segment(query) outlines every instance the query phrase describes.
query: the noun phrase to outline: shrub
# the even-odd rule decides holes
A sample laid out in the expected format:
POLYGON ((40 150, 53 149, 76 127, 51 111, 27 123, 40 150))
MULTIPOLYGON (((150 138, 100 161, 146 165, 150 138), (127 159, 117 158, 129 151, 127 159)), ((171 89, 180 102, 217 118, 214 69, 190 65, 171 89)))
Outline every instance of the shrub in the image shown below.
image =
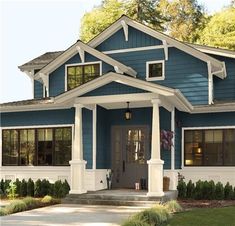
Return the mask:
POLYGON ((70 187, 66 179, 63 184, 63 197, 64 197, 69 193, 70 189, 70 187))
POLYGON ((10 185, 11 180, 5 180, 3 183, 3 190, 5 197, 7 194, 7 190, 9 187, 9 183, 10 185))
POLYGON ((44 196, 49 194, 50 190, 50 182, 48 180, 44 179, 41 181, 41 192, 40 192, 42 197, 43 196, 44 196))
POLYGON ((51 196, 48 195, 44 196, 41 200, 41 202, 45 204, 46 203, 51 203, 53 199, 51 196))
POLYGON ((26 204, 21 200, 16 200, 12 201, 9 205, 5 207, 5 212, 6 214, 10 214, 18 212, 25 211, 27 208, 26 204))
POLYGON ((34 183, 32 179, 30 177, 27 183, 27 196, 35 197, 34 196, 34 183))
POLYGON ((195 190, 194 195, 195 199, 202 199, 203 197, 203 182, 200 180, 196 182, 195 190))
POLYGON ((31 197, 27 197, 22 200, 26 205, 27 209, 32 209, 40 206, 40 202, 36 199, 31 197))
POLYGON ((34 196, 37 197, 41 197, 42 196, 41 193, 41 180, 39 179, 35 182, 34 191, 34 196))
POLYGON ((16 194, 16 186, 14 182, 12 181, 11 181, 7 190, 7 197, 10 199, 15 199, 17 195, 16 194))
POLYGON ((54 196, 57 198, 62 198, 64 193, 63 190, 63 188, 61 180, 59 180, 55 182, 54 187, 54 196))
POLYGON ((208 199, 211 200, 215 199, 215 185, 214 181, 210 180, 212 181, 207 182, 209 183, 208 188, 209 190, 208 195, 208 199))
POLYGON ((5 208, 0 207, 0 216, 2 216, 6 215, 5 208))
POLYGON ((187 192, 186 197, 189 198, 193 198, 194 196, 194 191, 195 187, 194 183, 192 183, 191 179, 187 184, 187 192))
POLYGON ((187 192, 187 188, 186 183, 182 180, 181 179, 178 183, 177 189, 178 191, 178 197, 181 198, 186 198, 187 192))
POLYGON ((233 198, 234 193, 233 192, 233 188, 229 183, 228 181, 224 188, 224 199, 229 200, 233 198))
POLYGON ((123 223, 122 226, 149 226, 149 224, 145 222, 142 222, 144 221, 140 219, 135 217, 131 217, 133 218, 130 218, 123 223))
POLYGON ((166 208, 170 213, 174 213, 182 211, 182 208, 179 203, 175 200, 173 200, 166 202, 164 205, 166 208))
POLYGON ((27 183, 24 178, 21 183, 20 190, 20 196, 23 197, 27 196, 27 183))
POLYGON ((17 178, 15 182, 16 188, 16 195, 17 193, 19 197, 20 194, 21 184, 21 181, 17 178))
POLYGON ((208 181, 204 181, 203 183, 202 181, 202 191, 201 198, 204 199, 210 199, 208 198, 210 195, 210 188, 209 190, 210 186, 208 181))
POLYGON ((224 199, 224 191, 223 184, 220 182, 218 182, 215 187, 215 199, 220 200, 224 199))

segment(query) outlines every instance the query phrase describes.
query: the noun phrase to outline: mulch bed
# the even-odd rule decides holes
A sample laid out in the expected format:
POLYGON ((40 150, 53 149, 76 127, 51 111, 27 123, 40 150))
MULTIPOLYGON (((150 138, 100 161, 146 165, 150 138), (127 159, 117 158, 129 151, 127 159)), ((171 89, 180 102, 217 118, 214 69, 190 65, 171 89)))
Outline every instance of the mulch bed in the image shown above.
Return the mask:
POLYGON ((183 207, 183 209, 187 210, 195 208, 216 208, 220 207, 235 206, 235 200, 178 200, 179 204, 183 207))

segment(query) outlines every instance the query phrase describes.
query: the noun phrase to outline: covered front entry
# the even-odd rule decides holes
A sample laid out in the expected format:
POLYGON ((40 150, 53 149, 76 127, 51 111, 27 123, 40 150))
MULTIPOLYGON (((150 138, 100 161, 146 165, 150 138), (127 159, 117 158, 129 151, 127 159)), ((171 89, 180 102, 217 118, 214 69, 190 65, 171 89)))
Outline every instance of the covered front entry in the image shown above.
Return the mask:
POLYGON ((113 176, 112 180, 113 188, 134 188, 136 183, 140 183, 142 189, 147 189, 147 182, 148 170, 147 161, 150 157, 150 144, 149 127, 145 125, 139 126, 113 126, 112 129, 111 143, 112 145, 112 164, 113 176))

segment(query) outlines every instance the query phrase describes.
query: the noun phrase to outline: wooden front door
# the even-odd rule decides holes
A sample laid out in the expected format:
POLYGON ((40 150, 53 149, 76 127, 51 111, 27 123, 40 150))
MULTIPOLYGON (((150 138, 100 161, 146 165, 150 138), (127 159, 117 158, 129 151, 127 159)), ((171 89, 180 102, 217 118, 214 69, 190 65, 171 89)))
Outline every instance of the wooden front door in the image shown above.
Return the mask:
POLYGON ((147 126, 113 126, 112 129, 112 161, 113 179, 112 183, 114 188, 135 188, 135 183, 140 182, 141 179, 144 179, 147 184, 148 169, 147 166, 147 160, 150 156, 149 146, 150 146, 149 134, 149 130, 147 126))

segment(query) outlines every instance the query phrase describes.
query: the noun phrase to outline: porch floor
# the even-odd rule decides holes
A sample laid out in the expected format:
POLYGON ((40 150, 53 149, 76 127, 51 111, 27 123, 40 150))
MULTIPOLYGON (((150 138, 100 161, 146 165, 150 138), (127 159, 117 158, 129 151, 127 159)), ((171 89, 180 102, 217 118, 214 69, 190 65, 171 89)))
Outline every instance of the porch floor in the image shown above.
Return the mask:
POLYGON ((177 198, 177 191, 167 191, 163 197, 151 197, 147 196, 147 191, 145 190, 123 189, 113 189, 109 190, 106 190, 94 191, 83 194, 71 194, 67 195, 65 199, 62 200, 62 203, 69 204, 69 203, 73 204, 77 204, 102 205, 134 206, 143 206, 156 204, 156 203, 168 201, 177 198))

